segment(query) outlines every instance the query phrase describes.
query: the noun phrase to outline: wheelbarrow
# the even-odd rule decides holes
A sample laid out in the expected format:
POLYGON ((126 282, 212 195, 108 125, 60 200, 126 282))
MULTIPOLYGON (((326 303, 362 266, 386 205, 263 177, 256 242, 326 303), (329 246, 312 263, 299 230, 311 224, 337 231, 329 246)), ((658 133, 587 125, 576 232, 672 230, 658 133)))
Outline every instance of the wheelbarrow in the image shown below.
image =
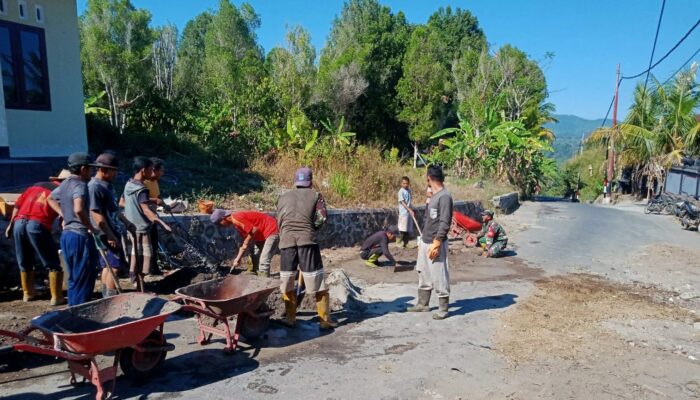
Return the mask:
POLYGON ((233 275, 227 277, 201 282, 176 290, 176 300, 182 301, 184 305, 183 309, 195 312, 198 329, 200 333, 197 340, 199 344, 204 345, 210 342, 213 335, 225 338, 226 344, 224 351, 231 353, 236 349, 239 338, 239 334, 250 340, 257 338, 267 330, 273 310, 267 310, 265 303, 268 296, 279 287, 279 281, 248 275, 233 275), (229 319, 236 315, 235 325, 232 332, 229 324, 229 319))
POLYGON ((29 327, 19 332, 13 332, 0 330, 0 336, 11 337, 13 350, 51 356, 66 359, 71 374, 70 383, 77 384, 76 375, 83 377, 83 382, 88 380, 97 388, 96 399, 100 400, 110 397, 114 392, 119 365, 125 375, 134 378, 143 378, 164 360, 167 352, 175 347, 167 343, 163 335, 163 325, 167 317, 181 308, 180 304, 143 293, 128 293, 86 303, 61 310, 53 311, 34 318, 29 327), (97 355, 113 355, 114 359, 110 367, 100 368, 96 360, 97 355))
POLYGON ((464 235, 463 239, 464 243, 467 247, 471 247, 475 246, 477 241, 474 232, 479 232, 482 228, 482 224, 459 212, 455 211, 453 213, 451 232, 452 238, 464 235))

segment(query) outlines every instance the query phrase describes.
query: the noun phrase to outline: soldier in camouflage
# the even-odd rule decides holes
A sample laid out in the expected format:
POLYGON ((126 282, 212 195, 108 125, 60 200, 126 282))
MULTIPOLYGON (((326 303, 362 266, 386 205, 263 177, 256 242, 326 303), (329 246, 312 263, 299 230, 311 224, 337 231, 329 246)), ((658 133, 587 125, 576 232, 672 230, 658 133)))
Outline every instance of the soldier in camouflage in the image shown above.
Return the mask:
POLYGON ((486 210, 481 213, 483 222, 482 230, 477 236, 478 242, 484 250, 482 257, 502 257, 508 242, 508 237, 503 227, 495 221, 493 219, 494 213, 490 210, 486 210))

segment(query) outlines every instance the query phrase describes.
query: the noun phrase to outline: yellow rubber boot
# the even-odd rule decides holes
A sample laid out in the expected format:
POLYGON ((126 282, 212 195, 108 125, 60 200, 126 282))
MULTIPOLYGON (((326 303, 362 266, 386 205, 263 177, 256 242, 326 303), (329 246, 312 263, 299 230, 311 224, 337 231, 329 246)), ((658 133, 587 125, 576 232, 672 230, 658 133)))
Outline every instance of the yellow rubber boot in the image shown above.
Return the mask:
POLYGON ((35 279, 34 272, 32 271, 30 272, 20 272, 21 284, 23 292, 23 301, 27 302, 35 300, 36 296, 35 287, 35 279))
POLYGON ((285 314, 286 318, 282 320, 283 324, 289 327, 294 327, 296 320, 297 302, 296 291, 291 291, 283 294, 283 299, 285 307, 285 314))
POLYGON ((328 290, 316 293, 316 300, 317 310, 319 318, 320 330, 330 330, 338 327, 337 323, 332 320, 330 316, 330 310, 329 293, 328 290))
POLYGON ((57 306, 62 305, 66 303, 63 293, 63 271, 49 271, 49 286, 51 294, 51 298, 50 303, 51 306, 57 306))

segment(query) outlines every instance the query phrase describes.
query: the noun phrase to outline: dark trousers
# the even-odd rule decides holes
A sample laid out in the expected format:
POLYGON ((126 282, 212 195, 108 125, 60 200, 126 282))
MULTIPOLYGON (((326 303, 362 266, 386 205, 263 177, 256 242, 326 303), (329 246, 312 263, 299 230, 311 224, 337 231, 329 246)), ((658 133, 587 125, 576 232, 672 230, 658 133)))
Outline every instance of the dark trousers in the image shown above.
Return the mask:
POLYGON ((38 222, 33 220, 23 219, 17 219, 14 224, 13 231, 13 237, 15 244, 15 252, 18 265, 21 272, 29 272, 33 271, 35 262, 40 262, 44 268, 53 271, 60 271, 61 269, 58 253, 58 248, 52 237, 51 232, 38 222))
POLYGON ((91 300, 98 272, 98 255, 94 240, 91 235, 85 235, 71 231, 64 231, 61 236, 61 247, 67 266, 69 272, 68 289, 68 305, 71 306, 82 304, 91 300))
POLYGON ((375 255, 375 254, 381 256, 383 253, 381 248, 373 248, 371 249, 361 250, 360 254, 360 258, 363 260, 368 260, 370 256, 375 255))
POLYGON ((149 266, 145 266, 148 268, 148 273, 151 274, 158 273, 159 269, 158 262, 159 255, 158 232, 158 225, 156 222, 154 225, 153 223, 149 232, 149 236, 153 250, 152 253, 149 266))

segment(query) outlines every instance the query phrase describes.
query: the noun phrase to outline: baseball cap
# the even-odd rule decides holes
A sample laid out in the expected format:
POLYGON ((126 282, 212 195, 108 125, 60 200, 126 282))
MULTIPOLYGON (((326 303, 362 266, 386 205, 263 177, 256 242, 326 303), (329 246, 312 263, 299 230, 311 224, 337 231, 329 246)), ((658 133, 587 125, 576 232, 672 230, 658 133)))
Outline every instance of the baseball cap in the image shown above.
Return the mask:
POLYGON ((214 224, 218 224, 222 220, 227 217, 231 215, 231 211, 227 211, 222 209, 215 209, 210 216, 210 221, 214 224))
POLYGON ((313 174, 310 168, 305 167, 297 170, 295 174, 295 186, 300 187, 310 187, 312 182, 313 174))
POLYGON ((82 152, 77 152, 70 154, 67 161, 68 167, 75 167, 79 166, 92 165, 93 159, 89 154, 82 152))
POLYGON ((62 169, 58 175, 56 176, 51 176, 50 175, 49 180, 54 181, 62 181, 68 178, 71 174, 67 169, 62 169))
POLYGON ((389 232, 395 235, 398 234, 399 231, 397 226, 395 225, 391 225, 387 228, 387 232, 389 232))
POLYGON ((481 212, 481 215, 487 215, 491 217, 495 216, 494 215, 494 212, 490 210, 485 210, 481 212))
POLYGON ((96 158, 95 163, 90 165, 100 168, 118 169, 118 161, 116 157, 113 153, 102 153, 96 158))

